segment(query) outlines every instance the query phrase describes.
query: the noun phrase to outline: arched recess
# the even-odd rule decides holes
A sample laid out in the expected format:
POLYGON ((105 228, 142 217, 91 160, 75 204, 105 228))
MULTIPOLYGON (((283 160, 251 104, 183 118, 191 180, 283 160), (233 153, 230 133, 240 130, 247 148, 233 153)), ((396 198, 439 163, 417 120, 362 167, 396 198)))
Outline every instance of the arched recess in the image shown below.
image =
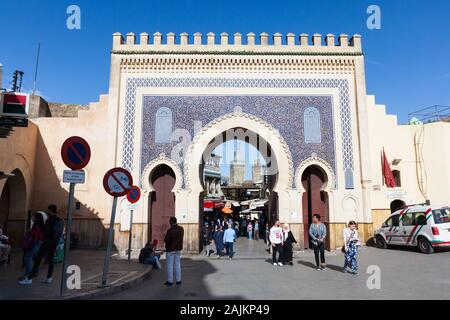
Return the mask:
POLYGON ((143 193, 143 211, 147 217, 147 241, 158 240, 158 249, 164 249, 164 235, 169 227, 169 218, 176 215, 175 208, 176 195, 181 189, 183 180, 181 171, 176 162, 168 158, 163 153, 158 158, 147 164, 143 172, 141 184, 143 193))
POLYGON ((182 188, 183 180, 183 175, 177 163, 173 160, 169 158, 164 154, 160 154, 158 158, 153 160, 146 165, 143 171, 141 181, 141 185, 144 193, 154 192, 154 188, 151 182, 150 178, 152 173, 158 166, 162 165, 166 165, 172 169, 175 175, 176 181, 172 192, 176 192, 182 188))
POLYGON ((3 230, 9 237, 13 247, 17 247, 19 245, 24 233, 27 219, 27 199, 29 197, 25 178, 20 169, 14 169, 11 173, 15 176, 8 178, 4 186, 0 198, 0 222, 3 226, 3 230))
MULTIPOLYGON (((329 201, 330 181, 330 177, 324 168, 316 164, 311 164, 299 173, 301 181, 302 196, 299 200, 302 204, 304 235, 304 248, 310 248, 309 228, 312 222, 312 216, 318 213, 321 217, 321 221, 328 227, 330 218, 329 211, 329 201)), ((325 245, 328 250, 330 247, 329 238, 328 236, 325 245)))
POLYGON ((328 162, 320 158, 313 154, 311 157, 303 161, 297 168, 295 175, 295 185, 297 189, 301 192, 305 192, 302 182, 302 176, 305 170, 310 166, 316 166, 322 170, 324 175, 326 176, 326 180, 322 188, 322 191, 330 192, 332 190, 336 189, 336 179, 333 168, 329 164, 328 162))
POLYGON ((203 190, 202 182, 199 173, 199 167, 202 163, 202 156, 208 148, 212 148, 211 142, 217 137, 222 135, 222 133, 237 128, 251 131, 260 137, 270 145, 273 153, 277 162, 278 171, 279 177, 274 187, 275 192, 283 191, 291 188, 293 179, 293 168, 292 157, 290 153, 288 145, 278 131, 265 121, 253 115, 248 114, 241 112, 238 107, 235 112, 225 115, 214 120, 207 125, 196 135, 187 151, 184 165, 184 169, 186 181, 186 188, 198 196, 203 190))

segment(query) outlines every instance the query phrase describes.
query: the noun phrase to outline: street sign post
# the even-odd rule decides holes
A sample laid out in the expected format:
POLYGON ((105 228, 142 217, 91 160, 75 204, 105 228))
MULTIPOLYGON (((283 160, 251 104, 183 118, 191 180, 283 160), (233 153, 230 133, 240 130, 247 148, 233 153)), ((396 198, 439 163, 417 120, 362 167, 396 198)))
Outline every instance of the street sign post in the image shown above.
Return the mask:
MULTIPOLYGON (((127 195, 127 199, 132 205, 137 203, 140 199, 141 195, 141 191, 139 187, 137 186, 133 186, 127 195)), ((131 260, 131 253, 132 237, 133 221, 133 217, 134 209, 130 208, 130 227, 129 236, 128 257, 128 262, 132 261, 131 260)))
POLYGON ((126 170, 122 168, 115 168, 108 171, 105 175, 103 180, 103 184, 105 191, 109 194, 114 197, 110 223, 109 227, 108 236, 107 250, 105 256, 102 280, 101 286, 105 287, 107 283, 107 278, 109 267, 109 260, 111 252, 112 246, 114 227, 115 217, 117 205, 117 199, 128 194, 133 185, 133 180, 131 174, 126 170))
POLYGON ((62 297, 66 284, 67 271, 66 271, 69 259, 68 258, 70 250, 71 234, 73 214, 73 203, 75 187, 76 184, 85 184, 85 171, 73 171, 76 170, 81 170, 89 163, 91 154, 89 145, 83 138, 77 137, 71 137, 64 142, 60 152, 64 163, 73 170, 65 170, 63 176, 63 183, 70 183, 68 202, 67 220, 65 246, 61 279, 60 294, 62 297))

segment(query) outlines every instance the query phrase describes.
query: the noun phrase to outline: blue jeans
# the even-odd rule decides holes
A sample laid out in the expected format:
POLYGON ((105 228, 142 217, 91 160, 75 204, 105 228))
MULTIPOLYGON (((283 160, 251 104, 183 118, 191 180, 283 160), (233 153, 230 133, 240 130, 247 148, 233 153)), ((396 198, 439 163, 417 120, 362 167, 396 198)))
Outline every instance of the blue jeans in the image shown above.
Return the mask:
POLYGON ((172 252, 168 252, 166 253, 167 261, 167 278, 169 283, 173 283, 174 269, 174 265, 175 267, 175 274, 176 280, 177 282, 181 282, 181 251, 174 251, 172 252))
POLYGON ((231 258, 232 258, 234 254, 233 249, 234 242, 226 242, 225 245, 226 251, 226 255, 227 255, 231 258))
POLYGON ((25 266, 26 274, 27 275, 31 273, 33 268, 33 258, 36 256, 40 249, 43 242, 43 241, 38 240, 37 242, 36 240, 32 248, 26 251, 24 257, 24 262, 25 266))
POLYGON ((158 269, 160 268, 157 260, 161 259, 160 258, 160 254, 156 254, 153 256, 151 256, 147 258, 144 262, 144 264, 148 264, 152 265, 154 269, 158 269))
POLYGON ((252 240, 253 232, 254 231, 248 231, 248 239, 252 240))

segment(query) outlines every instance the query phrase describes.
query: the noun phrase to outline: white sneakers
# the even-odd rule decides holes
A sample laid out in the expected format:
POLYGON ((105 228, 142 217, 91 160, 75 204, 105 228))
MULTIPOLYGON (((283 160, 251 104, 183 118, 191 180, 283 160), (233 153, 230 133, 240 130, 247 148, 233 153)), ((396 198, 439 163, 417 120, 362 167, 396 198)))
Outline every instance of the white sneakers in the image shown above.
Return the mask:
POLYGON ((28 279, 26 276, 25 278, 19 281, 18 283, 21 285, 31 285, 32 283, 32 279, 28 279))
POLYGON ((46 284, 51 284, 53 280, 53 278, 51 277, 49 278, 43 279, 41 282, 41 283, 46 284))
MULTIPOLYGON (((19 281, 18 283, 21 285, 31 285, 33 281, 31 280, 33 279, 28 279, 26 276, 25 278, 19 281)), ((52 276, 51 278, 46 278, 41 281, 41 283, 46 284, 51 284, 53 280, 52 276)))
POLYGON ((277 263, 274 262, 273 265, 276 266, 283 266, 283 264, 281 262, 277 263))

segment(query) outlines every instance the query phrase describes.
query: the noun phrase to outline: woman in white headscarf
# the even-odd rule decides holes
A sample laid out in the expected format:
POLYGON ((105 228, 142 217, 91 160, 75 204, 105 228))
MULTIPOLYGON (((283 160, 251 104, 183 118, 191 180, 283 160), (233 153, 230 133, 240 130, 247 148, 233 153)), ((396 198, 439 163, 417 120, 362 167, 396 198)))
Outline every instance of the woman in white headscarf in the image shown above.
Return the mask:
POLYGON ((293 267, 293 243, 297 243, 296 239, 294 238, 293 234, 290 230, 289 226, 286 222, 283 227, 283 237, 284 241, 283 250, 283 263, 284 265, 288 264, 293 267))

